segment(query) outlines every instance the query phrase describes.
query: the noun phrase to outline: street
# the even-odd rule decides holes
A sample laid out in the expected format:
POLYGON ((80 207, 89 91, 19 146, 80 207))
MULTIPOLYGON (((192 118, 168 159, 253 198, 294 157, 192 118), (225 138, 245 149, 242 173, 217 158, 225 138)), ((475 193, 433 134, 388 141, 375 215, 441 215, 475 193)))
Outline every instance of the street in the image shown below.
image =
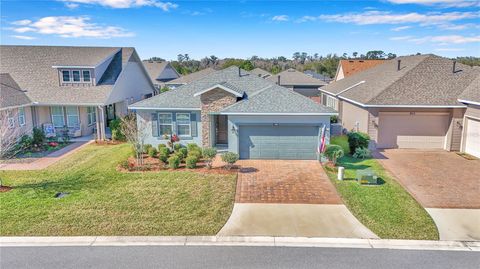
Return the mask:
POLYGON ((272 247, 179 246, 143 246, 97 247, 0 247, 0 268, 5 269, 13 268, 17 269, 22 268, 330 268, 380 268, 384 269, 393 268, 479 268, 480 260, 480 252, 470 251, 442 251, 375 249, 331 248, 272 247))

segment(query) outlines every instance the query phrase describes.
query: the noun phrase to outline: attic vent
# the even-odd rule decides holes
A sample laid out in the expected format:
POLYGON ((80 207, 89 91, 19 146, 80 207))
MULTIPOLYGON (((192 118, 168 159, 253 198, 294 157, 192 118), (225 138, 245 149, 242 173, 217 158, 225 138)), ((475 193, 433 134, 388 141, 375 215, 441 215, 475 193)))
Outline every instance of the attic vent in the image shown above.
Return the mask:
POLYGON ((401 60, 398 60, 397 65, 397 71, 400 71, 401 67, 401 60))
POLYGON ((456 61, 453 61, 453 65, 452 72, 455 73, 456 73, 456 61))

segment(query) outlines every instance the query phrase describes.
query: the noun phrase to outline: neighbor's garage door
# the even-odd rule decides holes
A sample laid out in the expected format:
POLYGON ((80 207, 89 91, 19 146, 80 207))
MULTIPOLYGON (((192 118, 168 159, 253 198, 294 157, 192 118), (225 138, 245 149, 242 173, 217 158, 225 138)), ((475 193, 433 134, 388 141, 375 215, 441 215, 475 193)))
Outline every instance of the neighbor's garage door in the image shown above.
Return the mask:
POLYGON ((437 149, 443 149, 445 144, 445 138, 449 125, 449 114, 417 113, 379 113, 378 142, 377 148, 414 148, 437 149))
POLYGON ((240 133, 239 138, 240 159, 317 159, 317 151, 319 127, 291 125, 284 126, 262 125, 241 125, 239 129, 240 133))
POLYGON ((466 125, 467 127, 465 139, 465 152, 472 155, 480 158, 480 121, 468 118, 467 117, 466 125))

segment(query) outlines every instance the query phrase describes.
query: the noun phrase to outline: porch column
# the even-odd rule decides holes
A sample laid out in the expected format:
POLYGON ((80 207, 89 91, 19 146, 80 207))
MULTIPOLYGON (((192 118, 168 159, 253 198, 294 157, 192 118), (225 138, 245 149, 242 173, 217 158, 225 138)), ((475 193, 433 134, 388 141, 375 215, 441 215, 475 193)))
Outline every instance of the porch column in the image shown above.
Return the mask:
POLYGON ((96 122, 97 131, 96 135, 98 140, 105 140, 105 128, 104 119, 105 121, 104 113, 104 109, 100 106, 97 107, 96 119, 97 123, 96 122))

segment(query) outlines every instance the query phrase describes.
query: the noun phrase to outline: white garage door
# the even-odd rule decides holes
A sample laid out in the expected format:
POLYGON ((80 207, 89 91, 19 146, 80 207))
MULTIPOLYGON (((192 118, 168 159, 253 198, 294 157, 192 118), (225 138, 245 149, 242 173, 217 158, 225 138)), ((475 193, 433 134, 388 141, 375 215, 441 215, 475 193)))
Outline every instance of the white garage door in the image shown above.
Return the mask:
POLYGON ((467 118, 466 125, 467 125, 467 129, 465 139, 465 152, 472 155, 480 158, 480 121, 478 120, 471 119, 467 118))
POLYGON ((416 113, 380 113, 379 116, 378 139, 378 148, 410 148, 433 149, 443 149, 445 144, 445 137, 447 133, 449 124, 449 114, 420 113, 416 113))

